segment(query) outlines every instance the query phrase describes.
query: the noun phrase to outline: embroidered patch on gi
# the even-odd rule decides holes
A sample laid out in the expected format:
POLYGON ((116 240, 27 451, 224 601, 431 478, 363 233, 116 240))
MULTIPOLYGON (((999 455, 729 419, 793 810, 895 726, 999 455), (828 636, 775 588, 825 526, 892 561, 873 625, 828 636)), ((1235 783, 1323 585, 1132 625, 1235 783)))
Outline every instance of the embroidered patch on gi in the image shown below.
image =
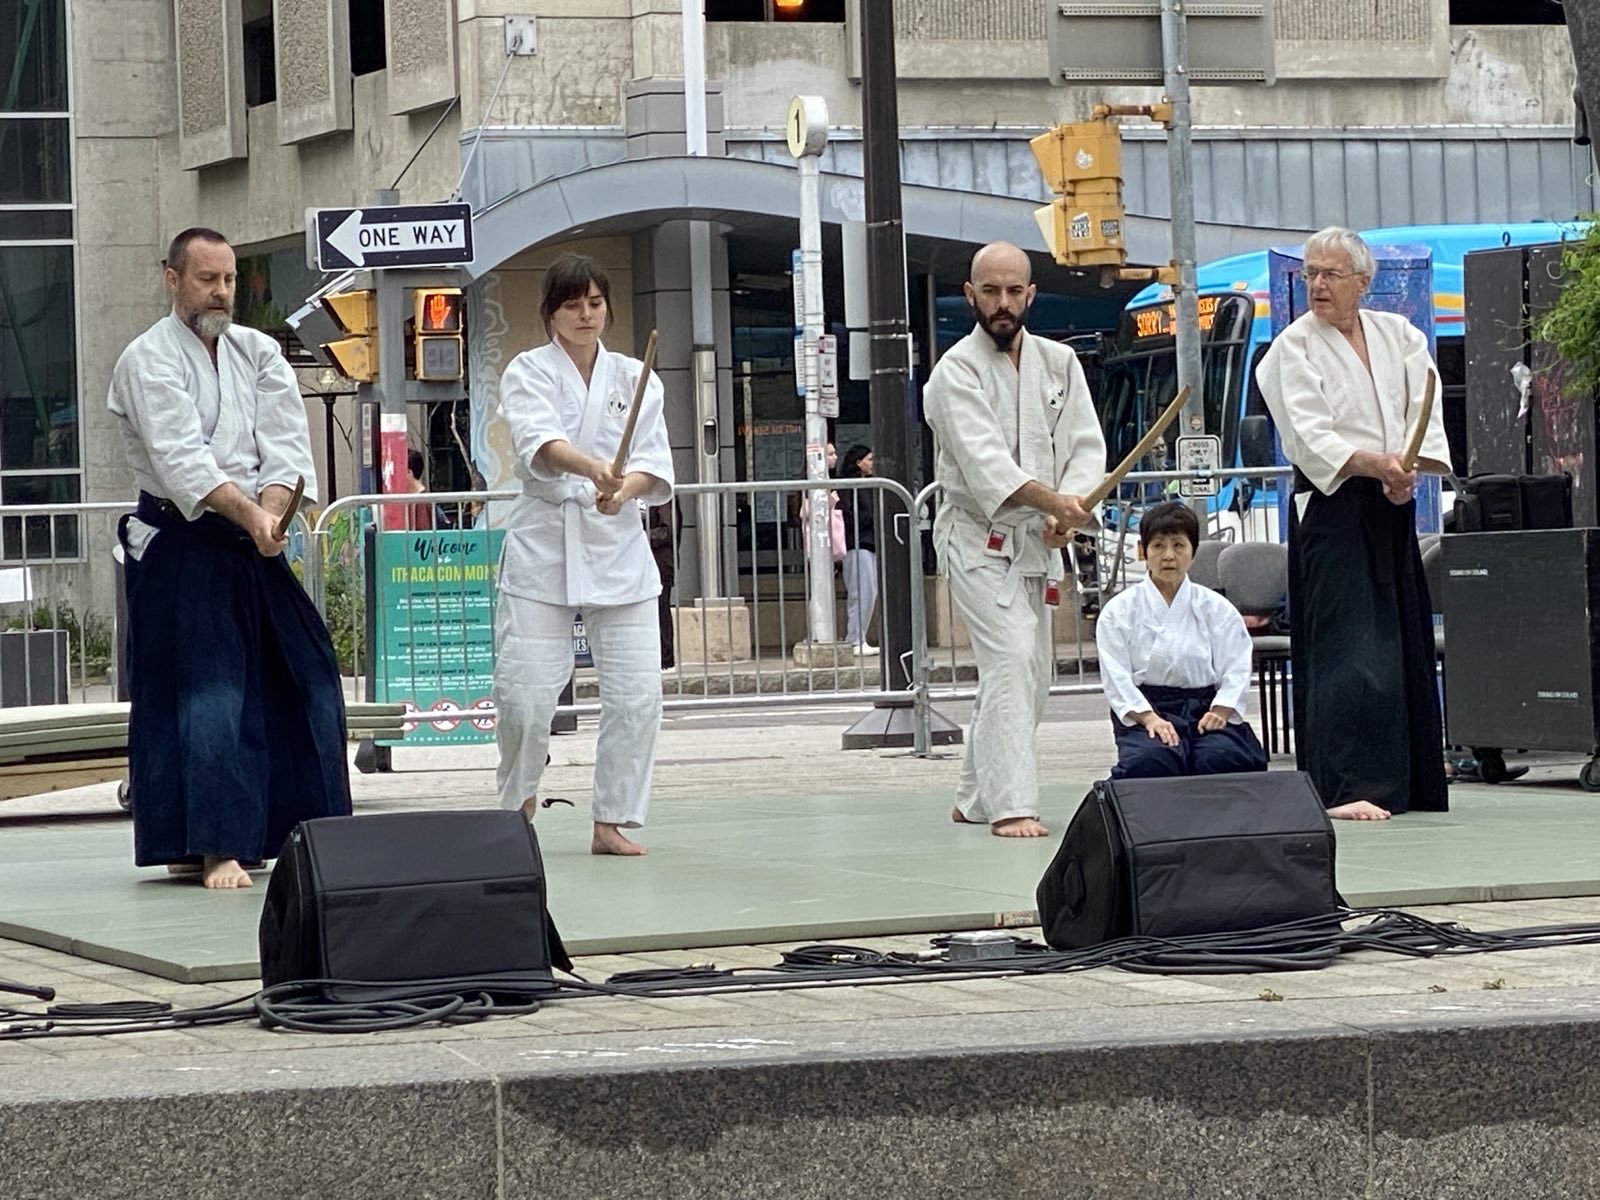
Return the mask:
POLYGON ((613 392, 608 399, 606 406, 607 414, 614 418, 626 416, 630 405, 630 398, 620 392, 613 392))
POLYGON ((1060 409, 1064 403, 1066 396, 1066 389, 1061 385, 1057 384, 1052 387, 1047 395, 1046 402, 1048 407, 1052 409, 1060 409))
POLYGON ((1003 552, 1007 535, 1003 531, 991 528, 988 536, 986 548, 986 553, 997 554, 1003 552))

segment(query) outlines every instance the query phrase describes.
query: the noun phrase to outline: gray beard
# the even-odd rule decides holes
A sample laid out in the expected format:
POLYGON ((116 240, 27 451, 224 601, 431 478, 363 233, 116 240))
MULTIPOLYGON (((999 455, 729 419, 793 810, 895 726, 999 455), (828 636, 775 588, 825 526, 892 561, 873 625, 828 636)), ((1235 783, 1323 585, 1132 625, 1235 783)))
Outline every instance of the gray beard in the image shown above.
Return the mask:
POLYGON ((206 339, 217 339, 224 335, 232 323, 231 313, 200 311, 189 315, 186 323, 197 336, 206 339))

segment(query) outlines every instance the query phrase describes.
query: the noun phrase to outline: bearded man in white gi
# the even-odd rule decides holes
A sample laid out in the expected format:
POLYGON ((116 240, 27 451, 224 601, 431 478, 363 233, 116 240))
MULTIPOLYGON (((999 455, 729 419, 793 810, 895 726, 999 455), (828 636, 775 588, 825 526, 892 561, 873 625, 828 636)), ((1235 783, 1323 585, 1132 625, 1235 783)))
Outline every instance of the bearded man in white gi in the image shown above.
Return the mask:
MULTIPOLYGON (((1284 454, 1296 469, 1289 535, 1289 591, 1296 754, 1333 818, 1381 820, 1409 810, 1446 811, 1448 804, 1430 599, 1415 530, 1416 472, 1405 470, 1401 458, 1420 413, 1428 374, 1436 371, 1425 336, 1401 316, 1359 307, 1377 269, 1373 253, 1355 232, 1331 226, 1310 237, 1305 245, 1304 274, 1310 309, 1279 335, 1257 369, 1257 380, 1279 434, 1284 454)), ((1435 402, 1417 461, 1420 470, 1443 475, 1450 468, 1440 400, 1435 402)))
POLYGON ((646 850, 621 832, 643 826, 649 805, 654 752, 662 711, 660 635, 656 602, 663 586, 637 506, 668 503, 674 481, 661 381, 652 373, 620 475, 612 470, 643 364, 604 348, 600 338, 610 319, 610 282, 593 260, 569 253, 546 271, 540 313, 551 342, 517 356, 502 375, 499 402, 511 434, 523 495, 508 516, 500 570, 494 683, 499 751, 499 806, 533 815, 548 748, 550 723, 572 669, 573 614, 581 610, 599 681, 600 718, 593 792, 592 853, 641 856, 646 850))
POLYGON ((139 497, 136 510, 120 521, 129 617, 129 765, 137 866, 162 864, 215 890, 250 887, 248 868, 276 855, 285 837, 300 820, 350 813, 342 684, 328 630, 281 555, 288 542, 275 531, 299 477, 306 481, 305 499, 314 503, 316 484, 305 406, 293 371, 270 336, 231 323, 236 281, 235 253, 221 233, 197 227, 178 234, 167 252, 164 275, 173 310, 127 347, 115 367, 107 405, 119 420, 139 497))
POLYGON ((1052 626, 1045 592, 1061 575, 1061 554, 1073 530, 1095 522, 1081 499, 1105 474, 1105 444, 1081 366, 1070 348, 1028 334, 1023 326, 1036 291, 1027 255, 1009 243, 991 243, 975 255, 964 291, 978 323, 973 332, 941 357, 926 385, 923 408, 937 439, 934 471, 945 490, 934 525, 934 542, 954 601, 970 633, 979 679, 973 722, 952 818, 959 823, 985 824, 998 836, 1035 837, 1048 834, 1039 817, 1036 736, 1053 668, 1052 626))

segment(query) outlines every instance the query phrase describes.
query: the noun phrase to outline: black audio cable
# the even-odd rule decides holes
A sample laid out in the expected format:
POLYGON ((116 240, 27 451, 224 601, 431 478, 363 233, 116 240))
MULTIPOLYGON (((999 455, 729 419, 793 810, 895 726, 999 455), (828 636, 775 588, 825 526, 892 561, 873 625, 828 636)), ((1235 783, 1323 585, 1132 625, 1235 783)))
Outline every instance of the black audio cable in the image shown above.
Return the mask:
POLYGON ((0 1007, 0 1040, 96 1036, 258 1021, 264 1028, 311 1032, 371 1032, 535 1013, 548 1003, 597 995, 648 998, 806 988, 875 986, 934 979, 977 979, 1056 974, 1110 967, 1145 973, 1200 974, 1297 971, 1324 968, 1348 952, 1373 951, 1423 958, 1600 944, 1600 923, 1566 924, 1485 932, 1392 909, 1345 909, 1259 929, 1172 937, 1137 936, 1075 949, 1056 950, 1019 936, 1010 957, 956 961, 936 956, 950 943, 948 934, 931 939, 932 951, 913 953, 830 943, 802 946, 784 952, 772 967, 720 969, 708 964, 617 973, 600 984, 576 976, 556 979, 495 977, 421 980, 411 983, 311 980, 276 985, 223 1004, 178 1010, 157 1002, 52 1005, 42 1011, 0 1007))

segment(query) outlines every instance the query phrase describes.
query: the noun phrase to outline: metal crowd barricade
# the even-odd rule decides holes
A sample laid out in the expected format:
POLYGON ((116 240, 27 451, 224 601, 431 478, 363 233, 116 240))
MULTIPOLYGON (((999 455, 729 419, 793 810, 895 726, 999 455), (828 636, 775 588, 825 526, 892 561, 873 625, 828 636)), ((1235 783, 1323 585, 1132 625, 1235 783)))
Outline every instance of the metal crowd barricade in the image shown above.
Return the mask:
POLYGON ((77 502, 71 503, 6 505, 0 517, 0 705, 51 704, 115 699, 122 621, 114 603, 109 612, 96 609, 91 576, 97 571, 111 571, 109 548, 114 543, 116 519, 133 508, 132 502, 77 502), (105 562, 96 561, 100 553, 108 554, 105 562))
MULTIPOLYGON (((666 586, 662 617, 673 624, 673 664, 663 670, 664 706, 670 711, 813 705, 904 699, 905 692, 884 688, 880 663, 863 629, 854 647, 832 645, 794 656, 795 644, 811 638, 807 616, 811 593, 799 515, 802 499, 811 493, 834 494, 850 518, 870 511, 880 547, 889 537, 906 539, 910 523, 892 511, 891 499, 911 512, 912 495, 891 479, 828 480, 823 488, 805 480, 683 484, 653 520, 668 534, 654 548, 666 586), (680 510, 695 511, 704 495, 717 496, 724 529, 732 525, 735 537, 723 557, 731 572, 728 597, 690 596, 680 580, 680 510)), ((489 731, 497 714, 490 694, 499 535, 503 536, 506 510, 519 491, 351 495, 341 498, 318 513, 305 557, 307 589, 327 621, 344 668, 361 679, 363 700, 397 699, 420 680, 450 680, 456 694, 433 688, 408 743, 467 725, 489 731), (472 596, 440 586, 438 536, 459 523, 482 535, 465 540, 445 582, 473 585, 472 596), (402 512, 403 537, 378 537, 384 509, 402 512), (416 528, 419 513, 432 513, 433 528, 416 528)), ((922 640, 921 555, 913 552, 911 646, 922 640)), ((557 708, 557 718, 598 713, 598 702, 577 695, 557 708)), ((881 596, 882 560, 863 565, 861 576, 881 596)), ((845 641, 848 603, 835 603, 837 644, 845 641)), ((576 690, 589 691, 592 682, 580 672, 576 690)), ((835 599, 843 581, 834 570, 835 599)))
MULTIPOLYGON (((124 565, 116 529, 120 517, 135 510, 135 500, 6 505, 0 517, 0 705, 83 703, 126 699, 124 565), (102 582, 107 572, 113 577, 109 589, 102 582)), ((306 542, 311 526, 300 513, 291 525, 291 558, 306 542)))

